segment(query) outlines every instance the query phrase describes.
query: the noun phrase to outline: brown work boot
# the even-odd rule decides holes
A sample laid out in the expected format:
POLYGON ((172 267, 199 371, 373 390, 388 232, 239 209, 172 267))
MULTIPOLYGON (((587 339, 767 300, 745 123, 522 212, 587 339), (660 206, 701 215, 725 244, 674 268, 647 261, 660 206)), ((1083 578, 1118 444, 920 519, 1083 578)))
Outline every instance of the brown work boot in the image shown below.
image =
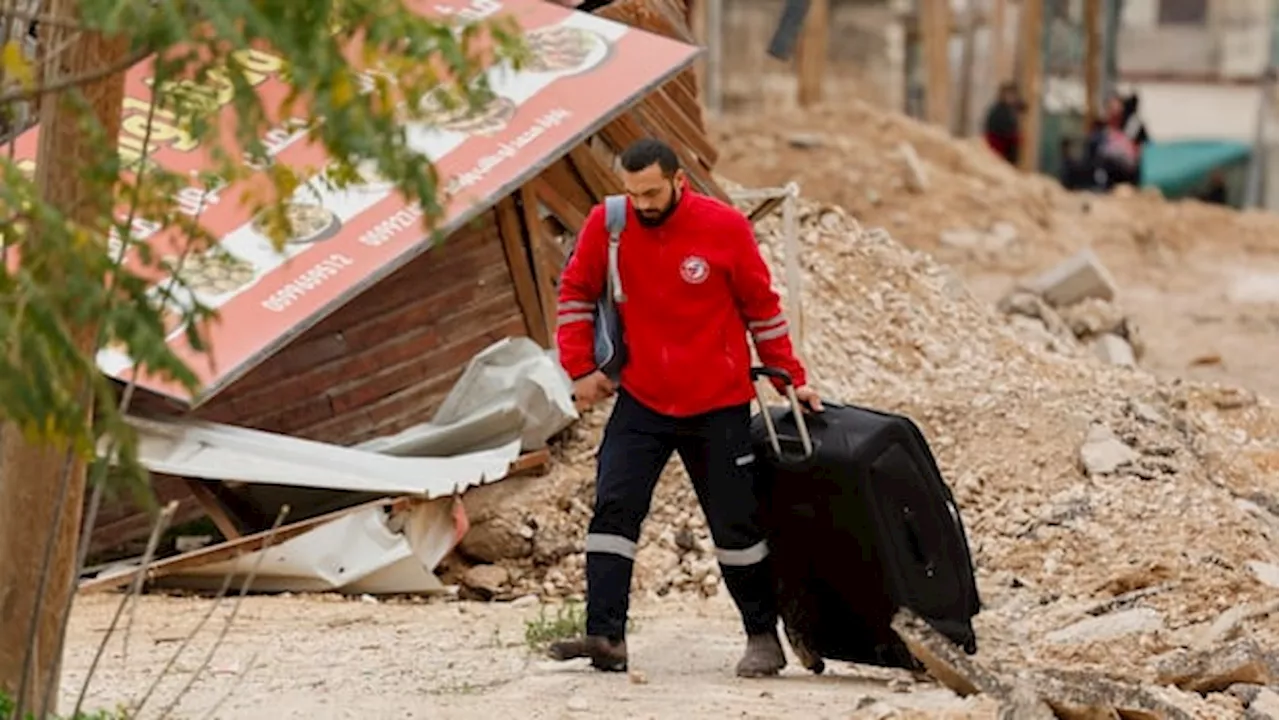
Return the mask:
POLYGON ((777 675, 786 664, 786 658, 776 632, 769 632, 748 636, 746 651, 736 667, 737 676, 747 678, 756 678, 777 675))
POLYGON ((623 672, 627 670, 627 652, 625 640, 614 642, 604 636, 589 636, 555 642, 549 646, 548 655, 553 659, 561 661, 579 658, 589 658, 593 667, 598 670, 609 672, 623 672))

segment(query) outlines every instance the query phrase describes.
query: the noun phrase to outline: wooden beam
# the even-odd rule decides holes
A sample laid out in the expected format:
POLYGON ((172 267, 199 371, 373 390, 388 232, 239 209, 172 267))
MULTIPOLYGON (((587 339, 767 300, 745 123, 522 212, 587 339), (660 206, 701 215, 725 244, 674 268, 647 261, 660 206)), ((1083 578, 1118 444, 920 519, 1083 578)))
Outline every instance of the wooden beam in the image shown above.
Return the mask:
POLYGON ((1101 93, 1103 66, 1102 18, 1103 6, 1102 0, 1083 0, 1083 22, 1085 38, 1084 61, 1083 71, 1085 88, 1084 121, 1086 130, 1092 117, 1098 112, 1101 93))
POLYGON ((1043 0, 1022 0, 1019 45, 1020 76, 1019 81, 1020 94, 1027 107, 1021 121, 1021 146, 1019 150, 1019 165, 1023 170, 1037 171, 1039 167, 1039 151, 1041 130, 1043 43, 1043 0))
POLYGON ((529 239, 535 283, 548 338, 555 338, 558 321, 558 296, 555 280, 561 269, 553 263, 552 257, 547 246, 552 240, 548 236, 538 211, 539 203, 538 196, 530 184, 520 187, 519 193, 527 235, 529 239))
POLYGON ((530 182, 529 186, 534 190, 538 198, 561 222, 568 229, 575 233, 579 232, 585 222, 586 213, 580 210, 567 200, 548 182, 544 178, 540 177, 530 182))
POLYGON ((521 309, 529 336, 543 348, 551 348, 551 337, 548 331, 548 322, 543 312, 526 248, 526 237, 521 223, 519 211, 513 198, 509 195, 499 202, 495 210, 502 245, 515 290, 517 302, 521 309))
POLYGON ((951 126, 951 80, 948 48, 950 38, 951 14, 948 0, 919 0, 919 24, 921 32, 921 44, 925 75, 924 91, 925 101, 925 116, 928 122, 949 130, 951 126))
POLYGON ((990 65, 991 83, 986 92, 993 97, 999 85, 1012 80, 1013 70, 1013 60, 1012 45, 1007 41, 1008 23, 1007 0, 991 0, 992 5, 989 29, 990 65))
POLYGON ((183 478, 185 484, 225 539, 232 540, 242 537, 243 534, 216 496, 202 481, 188 478, 183 478))
POLYGON ((960 94, 958 107, 952 127, 953 134, 963 138, 970 134, 971 120, 975 90, 975 72, 976 38, 978 23, 976 8, 970 3, 964 15, 965 21, 962 33, 962 51, 960 63, 960 94))
POLYGON ((828 0, 811 0, 800 39, 796 60, 797 82, 797 101, 800 107, 807 108, 822 102, 824 97, 824 82, 827 70, 830 9, 828 0))

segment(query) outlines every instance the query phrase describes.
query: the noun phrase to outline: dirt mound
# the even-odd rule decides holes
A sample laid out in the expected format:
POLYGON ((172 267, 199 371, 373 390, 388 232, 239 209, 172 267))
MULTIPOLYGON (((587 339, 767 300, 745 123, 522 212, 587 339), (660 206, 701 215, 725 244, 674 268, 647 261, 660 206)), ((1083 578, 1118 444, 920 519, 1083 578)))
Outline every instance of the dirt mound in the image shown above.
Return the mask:
MULTIPOLYGON (((1093 667, 1129 676, 1149 676, 1148 658, 1181 645, 1226 610, 1244 605, 1243 631, 1275 651, 1277 630, 1273 582, 1276 535, 1276 409, 1251 393, 1219 386, 1160 381, 1145 372, 1104 365, 1087 352, 1049 351, 1022 338, 1003 316, 973 298, 960 279, 924 254, 904 248, 882 231, 866 232, 840 209, 806 202, 801 211, 808 361, 827 397, 907 414, 921 424, 961 505, 971 538, 986 608, 977 620, 983 655, 1035 667, 1093 667), (1111 611, 1138 608, 1141 622, 1098 631, 1074 625, 1111 611)), ((582 542, 592 501, 593 453, 608 408, 599 408, 570 431, 551 476, 495 485, 468 503, 475 512, 471 541, 511 569, 511 594, 565 595, 582 593, 582 542)), ((659 486, 641 541, 635 584, 639 592, 718 591, 718 572, 700 511, 682 469, 674 461, 659 486)), ((775 217, 761 222, 760 233, 775 268, 781 268, 779 222, 775 217)))
POLYGON ((1274 213, 1236 211, 1192 201, 1168 202, 1153 191, 1134 192, 1130 187, 1106 196, 1067 193, 1052 177, 1024 174, 993 154, 980 139, 958 140, 937 128, 856 100, 836 106, 723 119, 713 129, 721 154, 717 171, 748 186, 778 185, 796 179, 806 197, 839 205, 867 226, 883 226, 906 245, 922 249, 963 250, 984 266, 1029 271, 1079 246, 1083 239, 1095 246, 1142 252, 1157 245, 1166 253, 1199 250, 1210 237, 1216 250, 1276 251, 1278 223, 1274 213), (947 241, 945 231, 958 228, 987 229, 1006 222, 1017 232, 972 246, 947 241), (919 185, 904 156, 904 143, 918 157, 924 183, 919 185))

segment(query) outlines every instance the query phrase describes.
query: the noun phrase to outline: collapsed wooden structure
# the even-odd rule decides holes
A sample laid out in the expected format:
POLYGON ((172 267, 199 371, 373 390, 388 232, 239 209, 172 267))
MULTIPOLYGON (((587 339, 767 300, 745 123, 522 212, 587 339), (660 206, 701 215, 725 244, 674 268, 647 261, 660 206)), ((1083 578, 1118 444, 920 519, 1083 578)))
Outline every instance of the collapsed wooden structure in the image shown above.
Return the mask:
MULTIPOLYGON (((527 336, 546 348, 554 342, 556 283, 566 255, 566 241, 578 231, 592 206, 621 188, 612 168, 618 151, 645 136, 660 137, 678 150, 695 188, 725 198, 712 175, 717 156, 704 127, 694 72, 686 68, 558 157, 539 174, 485 209, 476 219, 357 296, 283 347, 201 406, 188 411, 157 395, 140 392, 135 408, 152 416, 185 416, 347 446, 397 432, 429 420, 472 356, 503 337, 527 336)), ((152 486, 160 502, 177 501, 173 525, 209 516, 227 540, 263 530, 271 519, 235 513, 235 501, 220 484, 156 475, 152 486)), ((678 0, 619 0, 595 11, 598 16, 688 43, 693 41, 678 0)), ((152 515, 123 502, 101 510, 89 547, 93 555, 146 537, 152 515)), ((526 470, 546 460, 545 454, 523 459, 516 471, 526 470)))

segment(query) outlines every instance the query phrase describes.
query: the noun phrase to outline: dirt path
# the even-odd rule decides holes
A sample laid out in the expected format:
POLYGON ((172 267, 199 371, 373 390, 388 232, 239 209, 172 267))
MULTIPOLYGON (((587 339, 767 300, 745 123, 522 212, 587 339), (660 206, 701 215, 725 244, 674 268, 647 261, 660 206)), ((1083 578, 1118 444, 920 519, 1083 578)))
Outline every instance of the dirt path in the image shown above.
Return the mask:
MULTIPOLYGON (((549 718, 603 716, 614 718, 960 718, 994 717, 986 701, 962 701, 935 685, 915 683, 907 673, 831 663, 826 675, 815 678, 793 663, 779 680, 743 681, 731 676, 742 639, 728 599, 722 594, 709 600, 638 601, 630 647, 635 677, 598 674, 579 664, 544 661, 529 652, 524 640, 526 624, 540 616, 537 603, 478 604, 457 602, 369 603, 326 596, 248 598, 209 667, 169 717, 190 718, 214 717, 227 719, 416 718, 549 718)), ((138 699, 213 601, 205 599, 143 596, 124 660, 122 632, 113 636, 91 686, 88 705, 108 707, 138 699)), ((68 711, 119 600, 118 594, 83 597, 73 614, 64 669, 63 709, 68 711)), ((228 599, 193 641, 144 708, 142 718, 156 718, 198 668, 220 631, 232 603, 228 599)))

